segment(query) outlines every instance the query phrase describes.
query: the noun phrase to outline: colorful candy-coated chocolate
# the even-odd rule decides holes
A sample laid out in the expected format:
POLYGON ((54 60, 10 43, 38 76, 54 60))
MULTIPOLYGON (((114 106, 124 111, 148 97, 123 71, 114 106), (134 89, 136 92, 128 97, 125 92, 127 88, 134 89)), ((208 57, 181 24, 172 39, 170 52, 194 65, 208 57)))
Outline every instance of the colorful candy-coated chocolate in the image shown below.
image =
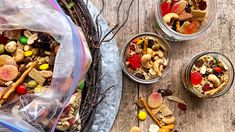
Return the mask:
POLYGON ((21 44, 26 45, 28 40, 28 38, 24 36, 21 36, 19 41, 20 41, 21 44))
POLYGON ((17 87, 16 90, 17 94, 22 95, 26 94, 27 90, 26 92, 26 87, 23 85, 21 85, 17 87))

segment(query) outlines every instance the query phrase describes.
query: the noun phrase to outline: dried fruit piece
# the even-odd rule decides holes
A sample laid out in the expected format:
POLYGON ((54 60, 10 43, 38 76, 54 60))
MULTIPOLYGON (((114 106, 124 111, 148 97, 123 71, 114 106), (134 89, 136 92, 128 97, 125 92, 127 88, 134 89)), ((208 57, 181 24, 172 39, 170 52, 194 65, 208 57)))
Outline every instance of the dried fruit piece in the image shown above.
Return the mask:
POLYGON ((198 27, 200 26, 200 22, 196 21, 192 21, 189 26, 185 27, 184 32, 186 34, 192 34, 197 31, 198 27))
POLYGON ((166 98, 172 101, 176 101, 175 102, 180 103, 186 105, 188 104, 186 102, 182 100, 177 97, 173 96, 169 96, 166 98))
POLYGON ((155 92, 151 94, 148 99, 148 106, 151 108, 156 108, 162 105, 163 101, 161 94, 157 92, 155 92))
POLYGON ((193 16, 191 13, 186 13, 188 12, 184 11, 179 15, 179 21, 183 21, 191 19, 193 16))
POLYGON ((16 66, 10 65, 5 65, 1 67, 0 68, 0 79, 4 81, 11 81, 15 79, 16 79, 16 78, 18 75, 18 70, 16 66))
POLYGON ((178 108, 184 111, 188 110, 187 109, 187 105, 179 103, 178 106, 178 108))
POLYGON ((201 73, 198 72, 194 72, 190 74, 192 75, 190 76, 192 84, 195 85, 196 85, 200 84, 202 80, 202 77, 201 73))
POLYGON ((190 26, 190 22, 189 21, 185 21, 181 27, 180 29, 180 33, 185 33, 185 29, 190 26))
POLYGON ((178 14, 178 15, 182 13, 185 9, 188 3, 188 2, 184 0, 180 0, 179 2, 175 3, 172 7, 171 13, 172 12, 178 14))
POLYGON ((132 55, 134 56, 129 57, 129 59, 128 60, 131 66, 131 67, 135 68, 135 69, 140 67, 141 65, 141 57, 137 54, 132 55))
POLYGON ((17 94, 22 95, 26 94, 27 90, 26 92, 26 87, 23 85, 21 85, 17 87, 16 90, 17 94))
POLYGON ((192 10, 191 12, 194 18, 203 18, 204 19, 206 15, 206 11, 198 10, 192 10))
POLYGON ((213 70, 218 73, 222 73, 222 69, 219 67, 214 67, 213 70))
POLYGON ((170 96, 174 93, 168 88, 166 89, 159 89, 158 92, 159 94, 160 92, 163 97, 166 96, 170 96))
POLYGON ((212 86, 211 88, 209 84, 205 84, 202 89, 204 91, 209 91, 213 89, 212 86))
POLYGON ((17 66, 16 62, 14 60, 11 56, 5 55, 1 55, 0 58, 0 67, 4 65, 12 65, 17 66))
POLYGON ((166 2, 162 2, 164 3, 161 3, 161 8, 162 16, 164 16, 169 13, 171 12, 171 7, 170 3, 166 2))
POLYGON ((139 38, 134 38, 136 39, 132 40, 132 43, 138 44, 136 43, 141 39, 139 38))

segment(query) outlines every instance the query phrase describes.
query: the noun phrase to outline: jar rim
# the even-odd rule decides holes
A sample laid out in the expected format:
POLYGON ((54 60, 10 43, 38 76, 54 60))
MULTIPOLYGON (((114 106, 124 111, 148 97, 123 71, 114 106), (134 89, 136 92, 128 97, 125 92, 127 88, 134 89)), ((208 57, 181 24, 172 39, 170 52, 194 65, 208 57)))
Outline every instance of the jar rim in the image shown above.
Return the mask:
POLYGON ((170 45, 164 38, 157 34, 149 32, 144 32, 139 34, 138 34, 132 37, 131 38, 128 42, 124 47, 121 52, 121 56, 120 63, 123 70, 126 75, 128 75, 128 77, 137 82, 143 84, 152 84, 157 82, 161 79, 163 78, 168 74, 172 59, 171 58, 171 49, 170 45), (162 75, 162 76, 159 77, 154 79, 149 80, 145 80, 138 78, 130 73, 127 69, 125 62, 127 61, 125 61, 126 55, 126 50, 129 45, 135 38, 140 37, 142 36, 151 36, 160 40, 162 43, 164 47, 165 49, 166 47, 167 53, 167 58, 166 56, 168 63, 168 64, 165 70, 162 75))
MULTIPOLYGON (((203 56, 212 54, 221 56, 222 57, 228 62, 230 71, 229 76, 229 81, 223 89, 219 92, 214 95, 211 96, 207 95, 206 95, 199 93, 193 89, 193 85, 190 83, 186 83, 191 85, 186 87, 188 88, 188 89, 196 95, 201 98, 214 98, 219 97, 223 95, 229 91, 233 84, 234 80, 234 67, 231 61, 228 57, 221 53, 214 51, 204 51, 206 52, 202 52, 196 55, 188 62, 186 67, 188 67, 184 70, 188 70, 186 71, 186 75, 188 71, 188 74, 190 72, 191 74, 191 70, 193 66, 198 59, 203 56)), ((187 75, 186 76, 186 78, 189 82, 190 78, 190 74, 189 74, 187 75)))

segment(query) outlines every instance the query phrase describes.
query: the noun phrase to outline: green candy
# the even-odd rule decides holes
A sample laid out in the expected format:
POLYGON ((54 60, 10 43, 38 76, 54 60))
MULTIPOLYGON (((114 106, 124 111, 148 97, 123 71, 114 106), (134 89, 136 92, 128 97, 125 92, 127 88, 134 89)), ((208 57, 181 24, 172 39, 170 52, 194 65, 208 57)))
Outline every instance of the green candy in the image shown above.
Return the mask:
POLYGON ((34 88, 38 86, 38 83, 36 81, 32 80, 33 81, 29 81, 27 84, 28 87, 30 88, 34 88))
POLYGON ((79 82, 78 90, 79 88, 79 90, 83 90, 83 89, 85 85, 84 80, 83 80, 79 82))
POLYGON ((28 40, 28 38, 24 36, 21 36, 19 41, 20 41, 21 44, 26 45, 28 40))

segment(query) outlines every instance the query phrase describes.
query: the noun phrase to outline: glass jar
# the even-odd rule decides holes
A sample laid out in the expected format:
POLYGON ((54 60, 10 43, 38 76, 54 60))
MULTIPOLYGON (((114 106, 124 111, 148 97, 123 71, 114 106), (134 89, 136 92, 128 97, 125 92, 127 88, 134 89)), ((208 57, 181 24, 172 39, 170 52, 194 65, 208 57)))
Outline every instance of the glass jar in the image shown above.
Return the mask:
POLYGON ((156 34, 147 32, 146 33, 142 33, 137 35, 130 39, 130 41, 126 44, 121 53, 120 62, 122 68, 124 73, 131 79, 139 83, 146 84, 150 84, 158 82, 161 78, 165 77, 169 71, 169 69, 171 62, 171 50, 170 46, 167 41, 160 36, 156 34), (127 48, 134 39, 141 37, 146 37, 144 36, 151 37, 152 37, 159 40, 161 42, 161 46, 165 49, 166 54, 165 56, 167 61, 167 65, 164 70, 164 71, 161 76, 154 79, 148 80, 141 79, 135 76, 129 71, 127 66, 126 63, 126 54, 127 48))
POLYGON ((181 71, 181 79, 184 86, 188 91, 192 92, 192 93, 200 98, 213 98, 221 96, 225 94, 231 87, 233 83, 234 79, 234 68, 230 60, 225 56, 224 55, 217 52, 203 52, 193 57, 190 61, 185 64, 184 65, 181 71), (191 71, 193 67, 193 66, 198 59, 206 55, 217 56, 223 61, 226 66, 227 64, 228 70, 228 76, 229 78, 227 83, 222 90, 213 95, 207 95, 197 92, 191 82, 190 75, 191 77, 191 71))
POLYGON ((205 10, 207 13, 205 19, 200 28, 198 31, 192 34, 185 34, 179 33, 173 30, 164 22, 161 10, 161 6, 162 0, 158 0, 156 6, 157 4, 155 14, 156 20, 154 23, 155 30, 165 38, 168 40, 173 41, 182 41, 191 40, 197 38, 205 33, 207 33, 206 32, 212 24, 213 20, 215 19, 216 13, 216 0, 205 0, 207 3, 207 9, 205 10))

